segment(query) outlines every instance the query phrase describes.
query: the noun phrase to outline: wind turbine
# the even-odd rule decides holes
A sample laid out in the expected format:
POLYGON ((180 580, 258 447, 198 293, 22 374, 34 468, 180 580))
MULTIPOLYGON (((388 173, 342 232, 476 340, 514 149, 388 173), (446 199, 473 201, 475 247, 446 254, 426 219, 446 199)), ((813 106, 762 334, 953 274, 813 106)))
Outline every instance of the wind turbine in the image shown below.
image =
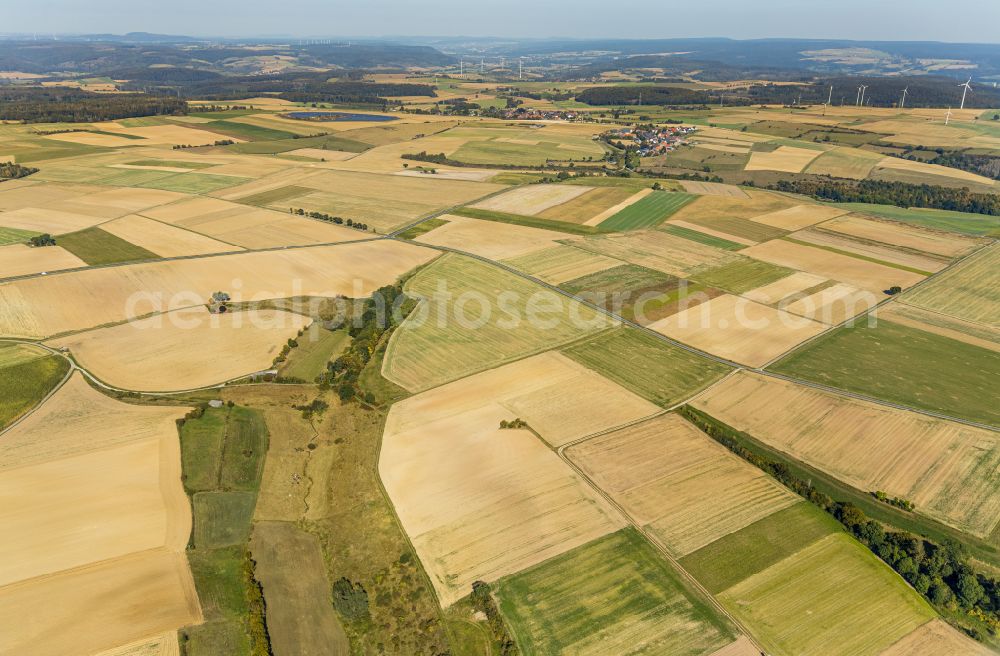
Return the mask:
POLYGON ((948 108, 945 119, 945 123, 946 127, 949 124, 950 118, 952 114, 951 107, 948 107, 948 108))
POLYGON ((908 93, 908 87, 905 87, 902 93, 902 98, 900 106, 901 110, 905 107, 905 103, 906 97, 908 93))
POLYGON ((961 102, 960 109, 964 109, 964 104, 966 99, 966 95, 971 89, 971 81, 972 77, 970 76, 966 83, 957 86, 963 87, 963 92, 961 102))
POLYGON ((861 95, 863 87, 864 86, 859 86, 858 89, 856 100, 856 106, 860 106, 861 102, 861 95))
POLYGON ((865 100, 865 93, 868 88, 869 88, 868 85, 862 85, 861 88, 861 105, 864 106, 865 100))

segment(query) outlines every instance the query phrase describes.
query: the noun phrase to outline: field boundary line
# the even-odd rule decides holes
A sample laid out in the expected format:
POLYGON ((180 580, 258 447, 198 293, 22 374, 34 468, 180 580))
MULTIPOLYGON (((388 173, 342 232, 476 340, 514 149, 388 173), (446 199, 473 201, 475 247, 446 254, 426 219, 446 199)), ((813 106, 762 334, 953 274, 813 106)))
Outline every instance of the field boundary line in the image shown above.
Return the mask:
MULTIPOLYGON (((498 262, 476 254, 449 247, 415 242, 408 242, 423 247, 463 255, 501 268, 561 295, 581 303, 620 322, 624 325, 640 330, 658 339, 688 352, 738 370, 745 370, 847 397, 901 410, 908 411, 991 431, 1000 433, 1000 427, 948 415, 929 410, 908 406, 861 394, 827 386, 771 371, 761 367, 755 368, 708 353, 673 339, 589 302, 554 285, 518 270, 502 262, 498 262)), ((879 304, 894 300, 890 297, 879 304)), ((816 337, 829 334, 825 331, 816 337)))

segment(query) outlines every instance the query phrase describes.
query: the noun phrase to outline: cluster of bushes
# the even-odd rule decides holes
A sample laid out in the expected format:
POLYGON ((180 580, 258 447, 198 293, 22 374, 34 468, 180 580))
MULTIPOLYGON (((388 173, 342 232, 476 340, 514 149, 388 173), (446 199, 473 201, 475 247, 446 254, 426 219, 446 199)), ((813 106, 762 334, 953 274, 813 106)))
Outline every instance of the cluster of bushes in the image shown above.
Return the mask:
MULTIPOLYGON (((855 537, 894 569, 918 592, 937 607, 951 611, 962 611, 986 625, 993 634, 1000 632, 1000 580, 982 575, 972 567, 960 544, 953 542, 938 544, 926 538, 901 531, 887 531, 880 522, 869 518, 860 508, 849 502, 841 502, 818 490, 809 482, 794 475, 785 464, 750 451, 740 444, 748 436, 689 406, 683 406, 679 412, 704 432, 737 455, 766 472, 791 489, 832 515, 855 537)), ((983 638, 976 628, 965 628, 969 634, 978 639, 983 638)))
POLYGON ((13 162, 0 163, 0 180, 23 178, 38 172, 37 168, 23 166, 13 162))
POLYGON ((878 490, 871 493, 873 497, 884 503, 888 504, 906 511, 911 512, 916 508, 913 502, 901 497, 890 496, 885 492, 881 490, 878 490))
POLYGON ((332 585, 332 602, 335 609, 347 622, 369 619, 369 599, 367 591, 360 582, 354 583, 346 577, 342 577, 332 585))
POLYGON ((954 188, 923 184, 918 185, 909 183, 872 180, 855 181, 824 176, 810 176, 801 178, 781 180, 767 188, 774 190, 808 195, 819 199, 837 202, 852 202, 947 210, 1000 216, 1000 195, 972 192, 967 188, 954 188))
POLYGON ((183 115, 188 113, 188 104, 183 100, 173 97, 139 94, 100 94, 64 87, 0 87, 0 120, 24 121, 30 123, 68 123, 95 122, 155 115, 183 115))
POLYGON ((329 406, 329 404, 321 399, 317 398, 308 404, 298 405, 292 406, 301 412, 304 420, 311 420, 316 415, 323 413, 329 406))
MULTIPOLYGON (((279 353, 274 359, 272 363, 272 367, 276 367, 280 364, 286 361, 291 349, 298 347, 298 342, 296 338, 289 338, 279 353)), ((298 336, 301 336, 303 331, 299 330, 298 336)))
POLYGON ((307 216, 311 218, 349 227, 359 230, 368 231, 369 227, 366 223, 354 221, 352 218, 344 219, 344 218, 317 211, 307 211, 301 208, 289 208, 290 213, 300 216, 307 216))
MULTIPOLYGON (((402 282, 377 289, 366 301, 353 318, 342 319, 342 324, 331 329, 340 329, 350 320, 349 334, 352 338, 351 343, 343 353, 327 365, 327 371, 316 379, 322 388, 335 388, 340 399, 346 401, 355 399, 360 395, 359 378, 363 370, 374 355, 383 339, 387 339, 392 332, 416 306, 416 301, 408 297, 402 290, 402 282)), ((362 399, 367 403, 375 403, 374 395, 368 391, 362 399)))
POLYGON ((56 239, 47 233, 45 233, 40 235, 34 236, 29 239, 30 246, 35 247, 39 247, 52 246, 56 245, 56 239))
POLYGON ((477 581, 472 584, 473 591, 470 598, 474 608, 485 615, 493 639, 500 647, 500 656, 514 656, 520 653, 504 622, 501 614, 492 596, 489 584, 482 581, 477 581))
POLYGON ((525 429, 529 428, 527 422, 526 422, 520 418, 516 418, 516 419, 508 421, 509 420, 501 420, 500 425, 500 429, 525 429))

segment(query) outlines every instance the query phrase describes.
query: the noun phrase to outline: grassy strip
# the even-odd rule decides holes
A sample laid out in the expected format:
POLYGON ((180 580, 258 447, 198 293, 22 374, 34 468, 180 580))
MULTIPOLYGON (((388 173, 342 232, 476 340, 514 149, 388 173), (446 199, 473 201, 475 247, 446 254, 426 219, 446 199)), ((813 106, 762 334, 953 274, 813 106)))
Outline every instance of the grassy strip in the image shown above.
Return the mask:
POLYGON ((89 265, 96 266, 116 263, 160 259, 159 255, 135 245, 97 227, 92 227, 80 231, 63 235, 57 237, 57 244, 78 257, 89 265))
POLYGON ((440 218, 432 218, 410 227, 397 235, 401 239, 413 240, 435 229, 448 223, 448 221, 440 218))
POLYGON ((930 276, 934 273, 904 265, 891 262, 825 245, 820 245, 786 236, 781 239, 802 246, 817 248, 845 256, 854 258, 901 270, 925 276, 930 276))
POLYGON ((609 231, 595 227, 522 215, 480 209, 468 207, 464 207, 450 212, 453 214, 464 217, 525 226, 579 235, 591 235, 604 233, 609 231))
POLYGON ((202 129, 228 136, 246 139, 252 141, 277 140, 293 139, 296 135, 290 132, 227 120, 220 120, 198 126, 202 129))
POLYGON ((36 232, 12 228, 0 227, 0 246, 14 243, 27 242, 30 238, 41 234, 36 232))
POLYGON ((691 241, 726 250, 738 250, 746 247, 745 245, 727 240, 684 227, 669 224, 665 224, 659 229, 673 235, 687 239, 691 241))

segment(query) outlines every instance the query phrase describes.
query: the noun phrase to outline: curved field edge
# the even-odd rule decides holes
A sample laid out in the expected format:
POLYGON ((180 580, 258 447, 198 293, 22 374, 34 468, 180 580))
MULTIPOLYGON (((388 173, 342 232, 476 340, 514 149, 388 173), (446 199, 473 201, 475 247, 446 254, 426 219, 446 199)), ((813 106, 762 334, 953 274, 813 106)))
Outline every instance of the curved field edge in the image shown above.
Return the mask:
POLYGON ((53 354, 43 354, 28 360, 19 361, 4 367, 2 363, 5 352, 22 348, 18 345, 8 346, 0 344, 0 431, 4 430, 33 409, 65 378, 70 369, 70 363, 66 358, 53 354))

